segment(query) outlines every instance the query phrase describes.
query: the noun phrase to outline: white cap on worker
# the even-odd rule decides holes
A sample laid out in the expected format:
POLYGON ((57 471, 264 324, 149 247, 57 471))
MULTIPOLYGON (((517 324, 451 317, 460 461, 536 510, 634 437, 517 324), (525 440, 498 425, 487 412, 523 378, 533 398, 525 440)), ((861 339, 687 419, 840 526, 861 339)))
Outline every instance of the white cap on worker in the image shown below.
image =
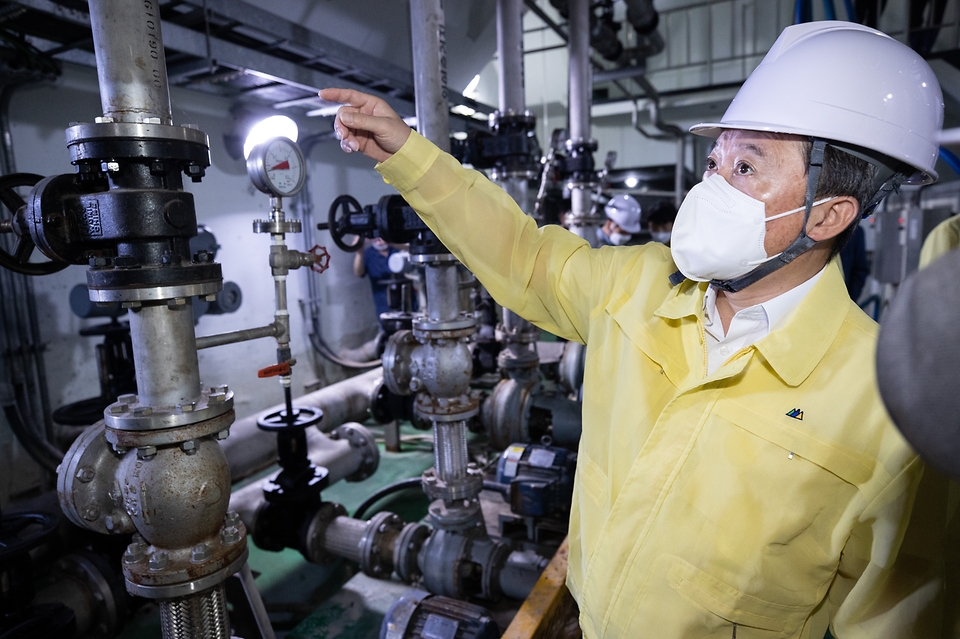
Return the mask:
POLYGON ((622 194, 614 197, 605 205, 605 212, 606 216, 626 232, 631 234, 635 234, 640 232, 641 207, 635 198, 627 194, 622 194))

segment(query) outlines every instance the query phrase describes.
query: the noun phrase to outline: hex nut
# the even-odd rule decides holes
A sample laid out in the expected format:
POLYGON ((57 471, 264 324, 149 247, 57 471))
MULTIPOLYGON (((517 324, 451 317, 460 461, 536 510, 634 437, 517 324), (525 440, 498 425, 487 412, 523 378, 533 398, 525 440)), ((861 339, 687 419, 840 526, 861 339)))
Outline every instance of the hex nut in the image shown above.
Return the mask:
POLYGON ((95 471, 91 468, 87 467, 79 468, 76 474, 76 478, 83 483, 87 483, 93 480, 95 476, 95 471))
POLYGON ((222 441, 228 438, 230 434, 230 429, 225 429, 220 431, 215 434, 215 440, 222 441))
POLYGON ((224 528, 234 527, 238 527, 241 520, 239 514, 235 511, 227 511, 224 521, 224 528))
POLYGON ((118 396, 118 401, 124 404, 133 404, 137 402, 138 398, 137 394, 126 394, 118 396))
POLYGON ((157 453, 157 448, 154 446, 146 446, 137 448, 137 457, 144 460, 151 459, 155 457, 157 453))
POLYGON ((104 519, 104 525, 108 531, 112 531, 116 527, 116 523, 112 515, 107 515, 104 519))
POLYGON ((233 526, 223 528, 221 535, 221 543, 225 546, 230 546, 240 541, 240 533, 239 528, 233 526))
POLYGON ((185 403, 178 404, 177 407, 182 413, 193 412, 196 408, 196 402, 183 402, 185 403))
POLYGON ((89 521, 95 521, 100 515, 100 508, 95 504, 91 504, 86 507, 81 514, 83 519, 89 521))
POLYGON ((145 557, 145 544, 136 540, 139 535, 134 535, 134 542, 129 545, 128 546, 123 556, 123 562, 126 564, 135 564, 141 562, 145 557))
POLYGON ((108 410, 111 415, 117 415, 126 413, 128 410, 128 406, 125 404, 114 404, 109 407, 108 410))
POLYGON ((182 442, 180 446, 182 451, 188 454, 192 454, 196 453, 197 448, 197 444, 195 440, 189 440, 182 442))
POLYGON ((163 569, 169 564, 169 558, 166 552, 162 551, 156 551, 150 556, 149 563, 149 567, 151 571, 158 571, 163 569))
POLYGON ((216 392, 209 395, 209 403, 214 404, 223 403, 226 399, 226 394, 222 392, 216 392))
POLYGON ((153 411, 152 407, 146 406, 140 406, 133 409, 133 414, 138 417, 145 416, 153 415, 153 411))
POLYGON ((193 548, 191 554, 191 563, 201 563, 210 559, 211 555, 210 547, 205 543, 200 543, 193 548))

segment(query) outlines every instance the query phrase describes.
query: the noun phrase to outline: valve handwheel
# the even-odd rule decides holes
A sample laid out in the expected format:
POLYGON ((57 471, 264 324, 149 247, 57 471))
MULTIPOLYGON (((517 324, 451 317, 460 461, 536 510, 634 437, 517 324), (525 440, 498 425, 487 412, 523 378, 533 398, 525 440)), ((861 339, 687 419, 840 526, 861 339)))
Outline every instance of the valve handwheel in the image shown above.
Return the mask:
POLYGON ((34 262, 29 261, 36 247, 27 229, 18 227, 16 217, 18 211, 27 205, 15 189, 19 187, 32 187, 42 180, 42 176, 29 173, 14 173, 0 177, 0 200, 12 216, 8 220, 0 221, 0 233, 12 233, 18 238, 12 253, 0 246, 0 266, 24 275, 45 275, 55 273, 67 267, 68 263, 58 261, 34 262))
POLYGON ((350 215, 362 214, 363 210, 358 200, 349 195, 341 195, 332 202, 328 214, 328 229, 335 244, 341 249, 347 252, 355 252, 363 248, 364 238, 358 235, 353 243, 349 244, 342 239, 349 234, 349 219, 350 215))

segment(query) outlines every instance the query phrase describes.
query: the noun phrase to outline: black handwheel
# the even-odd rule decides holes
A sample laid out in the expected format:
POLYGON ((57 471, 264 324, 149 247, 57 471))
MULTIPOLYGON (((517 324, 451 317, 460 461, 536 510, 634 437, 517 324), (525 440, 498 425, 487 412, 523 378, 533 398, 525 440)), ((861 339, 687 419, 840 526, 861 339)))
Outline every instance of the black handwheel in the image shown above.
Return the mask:
POLYGON ((341 195, 332 202, 328 214, 328 229, 335 244, 345 252, 355 252, 361 249, 364 243, 364 238, 356 234, 356 239, 351 245, 343 241, 344 235, 353 234, 349 230, 349 216, 363 213, 362 205, 355 198, 349 195, 341 195))
POLYGON ((35 263, 28 261, 36 248, 34 241, 25 229, 19 231, 15 230, 17 212, 27 204, 15 189, 19 187, 32 187, 42 180, 42 176, 29 173, 14 173, 0 177, 0 201, 10 213, 11 218, 9 222, 0 224, 0 231, 12 232, 18 237, 12 254, 0 246, 0 265, 15 272, 26 275, 45 275, 55 273, 67 267, 68 263, 57 261, 50 261, 35 263))

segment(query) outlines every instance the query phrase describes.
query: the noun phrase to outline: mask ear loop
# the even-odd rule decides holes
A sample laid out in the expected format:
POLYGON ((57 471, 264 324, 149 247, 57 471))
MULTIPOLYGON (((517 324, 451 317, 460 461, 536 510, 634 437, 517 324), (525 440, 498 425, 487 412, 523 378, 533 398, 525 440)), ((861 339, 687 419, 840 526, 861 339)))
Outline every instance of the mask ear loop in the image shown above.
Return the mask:
POLYGON ((816 139, 811 150, 805 198, 804 222, 799 235, 781 254, 759 266, 741 277, 729 280, 712 280, 711 285, 726 292, 737 292, 785 266, 818 243, 807 235, 806 230, 815 200, 821 170, 823 164, 826 141, 821 139, 816 139))

